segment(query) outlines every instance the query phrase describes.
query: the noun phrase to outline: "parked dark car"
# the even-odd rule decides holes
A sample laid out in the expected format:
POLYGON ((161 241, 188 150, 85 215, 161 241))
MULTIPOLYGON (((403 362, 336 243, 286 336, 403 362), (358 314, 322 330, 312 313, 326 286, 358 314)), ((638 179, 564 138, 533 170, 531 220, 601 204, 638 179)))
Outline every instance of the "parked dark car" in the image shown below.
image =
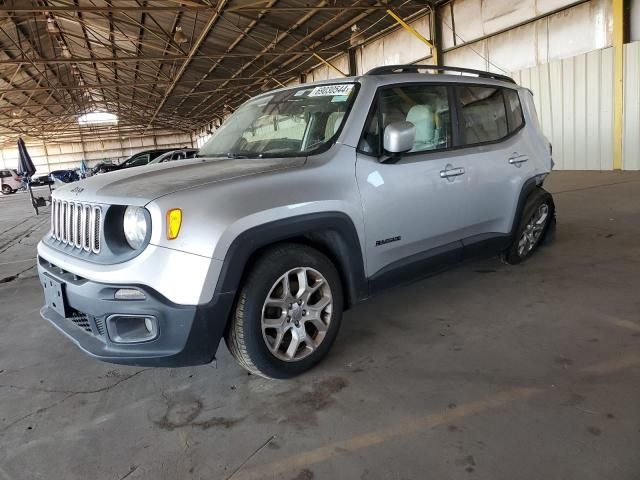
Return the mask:
POLYGON ((52 182, 56 180, 60 181, 64 183, 69 183, 80 180, 80 177, 76 171, 72 169, 66 169, 64 170, 55 170, 50 172, 49 177, 52 182))
POLYGON ((165 153, 175 150, 175 148, 166 148, 164 149, 157 149, 149 150, 137 153, 128 158, 118 165, 108 164, 99 164, 92 170, 92 174, 97 174, 134 167, 146 165, 152 160, 165 153))
POLYGON ((100 162, 90 169, 92 175, 107 173, 114 170, 116 170, 120 167, 116 164, 115 164, 107 162, 100 162))

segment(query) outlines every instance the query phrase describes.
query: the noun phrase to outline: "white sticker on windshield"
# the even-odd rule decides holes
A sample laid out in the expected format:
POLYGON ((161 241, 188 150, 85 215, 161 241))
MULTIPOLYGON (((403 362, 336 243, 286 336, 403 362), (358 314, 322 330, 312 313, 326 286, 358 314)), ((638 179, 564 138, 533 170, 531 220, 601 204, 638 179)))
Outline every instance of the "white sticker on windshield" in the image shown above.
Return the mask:
POLYGON ((308 97, 330 96, 334 96, 341 95, 339 96, 349 95, 354 85, 352 84, 336 84, 332 85, 328 85, 315 87, 309 94, 308 97))

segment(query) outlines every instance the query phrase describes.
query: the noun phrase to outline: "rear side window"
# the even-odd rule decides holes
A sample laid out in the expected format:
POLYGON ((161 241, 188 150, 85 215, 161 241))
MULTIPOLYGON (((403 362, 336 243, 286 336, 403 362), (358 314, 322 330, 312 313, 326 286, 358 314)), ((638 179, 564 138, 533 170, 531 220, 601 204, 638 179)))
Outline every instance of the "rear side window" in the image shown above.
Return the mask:
POLYGON ((0 178, 6 178, 11 176, 11 175, 10 171, 6 170, 2 170, 1 172, 0 170, 0 178))
POLYGON ((512 133, 521 128, 524 123, 523 113, 518 93, 517 91, 510 89, 504 89, 505 103, 506 103, 508 124, 509 133, 512 133))
POLYGON ((369 120, 359 145, 359 151, 377 156, 381 156, 381 134, 388 125, 395 122, 409 121, 416 127, 416 133, 414 145, 410 153, 431 151, 447 148, 452 146, 451 119, 447 87, 432 85, 412 85, 408 86, 395 86, 381 90, 379 94, 379 106, 369 120))
POLYGON ((480 86, 456 86, 460 109, 460 131, 462 144, 469 145, 495 141, 507 136, 508 132, 507 116, 503 94, 503 89, 498 87, 480 86))

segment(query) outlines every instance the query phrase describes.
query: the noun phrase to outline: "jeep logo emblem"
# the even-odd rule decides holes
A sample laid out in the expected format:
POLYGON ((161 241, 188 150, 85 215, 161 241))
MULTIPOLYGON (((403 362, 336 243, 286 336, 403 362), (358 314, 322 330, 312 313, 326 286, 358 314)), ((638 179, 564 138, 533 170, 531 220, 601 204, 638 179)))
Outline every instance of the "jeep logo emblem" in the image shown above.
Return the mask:
POLYGON ((71 192, 76 194, 77 195, 84 191, 84 188, 77 186, 70 190, 71 192))

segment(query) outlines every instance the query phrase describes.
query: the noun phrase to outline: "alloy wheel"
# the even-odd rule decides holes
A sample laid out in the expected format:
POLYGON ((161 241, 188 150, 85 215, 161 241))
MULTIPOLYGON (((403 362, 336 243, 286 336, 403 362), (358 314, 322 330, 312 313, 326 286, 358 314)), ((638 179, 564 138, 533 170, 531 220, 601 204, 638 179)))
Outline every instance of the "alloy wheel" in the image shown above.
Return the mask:
POLYGON ((543 202, 529 220, 518 242, 518 255, 523 257, 530 253, 535 247, 539 241, 546 225, 549 214, 549 206, 543 202))
POLYGON ((283 274, 272 286, 263 305, 261 320, 261 326, 263 338, 270 352, 278 359, 289 362, 299 361, 313 353, 325 339, 332 317, 333 298, 329 284, 323 275, 315 269, 304 267, 296 267, 283 274))

